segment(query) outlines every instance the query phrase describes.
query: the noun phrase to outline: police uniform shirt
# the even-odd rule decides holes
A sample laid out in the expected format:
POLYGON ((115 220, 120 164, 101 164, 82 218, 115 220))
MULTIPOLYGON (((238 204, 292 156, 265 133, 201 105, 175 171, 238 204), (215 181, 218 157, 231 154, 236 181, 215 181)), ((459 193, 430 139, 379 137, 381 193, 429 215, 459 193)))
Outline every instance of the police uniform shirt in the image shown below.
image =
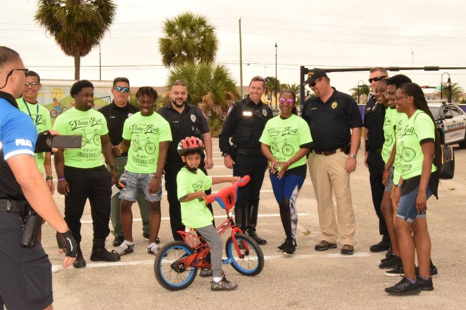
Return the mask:
POLYGON ((170 125, 172 136, 172 141, 170 142, 167 154, 167 162, 173 161, 177 161, 181 162, 182 160, 177 151, 177 147, 180 141, 187 137, 194 136, 203 140, 202 135, 210 132, 207 119, 199 108, 185 102, 183 111, 180 113, 172 107, 172 103, 168 103, 157 111, 170 125))
MULTIPOLYGON (((222 153, 230 153, 230 143, 229 138, 233 136, 235 132, 238 122, 244 117, 243 110, 240 105, 242 103, 246 105, 247 109, 252 110, 252 115, 246 117, 253 117, 256 119, 263 118, 264 120, 263 125, 259 132, 253 134, 258 137, 252 141, 254 147, 251 148, 260 149, 260 144, 259 139, 261 135, 266 122, 273 117, 273 113, 269 106, 268 106, 261 101, 257 104, 256 104, 248 97, 241 101, 235 102, 230 108, 226 119, 222 128, 221 133, 219 137, 219 146, 222 153)), ((236 145, 239 147, 246 147, 241 145, 236 145)))
POLYGON ((352 97, 333 88, 333 93, 325 103, 319 98, 314 96, 309 98, 305 103, 303 107, 302 116, 307 122, 310 128, 314 146, 313 150, 321 152, 326 151, 333 151, 342 147, 351 141, 351 134, 350 129, 363 126, 361 115, 356 102, 352 97))
POLYGON ((374 96, 372 96, 367 103, 364 118, 364 125, 368 130, 368 138, 366 142, 366 151, 374 150, 373 151, 381 150, 383 146, 384 140, 384 136, 383 127, 385 116, 386 108, 384 105, 378 104, 374 96), (371 103, 375 101, 375 104, 371 103))
MULTIPOLYGON (((112 100, 112 103, 97 110, 102 113, 105 117, 107 122, 107 126, 109 131, 109 137, 111 142, 113 146, 120 144, 123 140, 122 136, 124 123, 127 118, 131 117, 135 113, 139 112, 139 108, 135 106, 128 103, 123 107, 118 107, 112 100)), ((127 156, 127 152, 122 154, 122 156, 127 156)))
POLYGON ((9 166, 6 161, 10 158, 17 155, 29 155, 34 156, 34 149, 37 138, 37 131, 30 117, 26 114, 20 111, 17 106, 16 101, 13 96, 7 93, 0 91, 0 141, 1 145, 0 149, 0 199, 24 200, 25 199, 20 186, 17 182, 9 166))

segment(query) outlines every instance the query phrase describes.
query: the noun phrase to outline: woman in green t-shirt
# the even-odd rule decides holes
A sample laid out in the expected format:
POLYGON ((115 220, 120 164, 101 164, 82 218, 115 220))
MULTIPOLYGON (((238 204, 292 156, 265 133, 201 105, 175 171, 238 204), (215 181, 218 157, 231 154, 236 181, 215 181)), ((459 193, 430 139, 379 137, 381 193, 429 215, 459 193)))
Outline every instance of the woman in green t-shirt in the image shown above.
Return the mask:
POLYGON ((297 246, 295 237, 296 233, 298 217, 296 206, 296 200, 300 189, 306 176, 306 156, 310 150, 312 139, 308 124, 301 118, 294 114, 296 101, 295 95, 292 91, 286 90, 281 93, 279 101, 280 115, 275 117, 267 122, 260 138, 262 152, 270 164, 270 177, 273 189, 274 195, 279 205, 281 219, 286 236, 286 241, 277 248, 285 254, 293 254, 297 246))
POLYGON ((426 220, 427 200, 433 193, 437 198, 437 191, 439 179, 437 172, 441 156, 440 143, 432 115, 428 107, 422 90, 416 83, 407 83, 401 85, 396 94, 396 110, 406 114, 408 118, 396 127, 396 153, 400 156, 399 165, 401 176, 394 193, 393 202, 397 211, 394 228, 398 239, 404 272, 404 278, 394 286, 384 289, 387 293, 398 295, 407 295, 416 294, 423 290, 429 291, 433 290, 432 279, 430 275, 430 262, 431 242, 426 220), (417 276, 415 270, 415 251, 419 266, 419 271, 417 276), (414 234, 414 238, 411 237, 411 228, 414 234))

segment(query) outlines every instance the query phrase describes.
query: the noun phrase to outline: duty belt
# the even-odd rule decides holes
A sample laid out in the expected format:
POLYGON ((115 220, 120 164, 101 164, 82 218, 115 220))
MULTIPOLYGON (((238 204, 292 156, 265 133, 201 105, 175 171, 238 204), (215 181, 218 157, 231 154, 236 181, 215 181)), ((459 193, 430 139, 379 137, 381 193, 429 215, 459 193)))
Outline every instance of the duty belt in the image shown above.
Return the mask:
POLYGON ((369 151, 378 154, 376 155, 381 155, 382 151, 382 149, 370 148, 369 151))
POLYGON ((317 154, 327 156, 332 155, 338 152, 339 151, 344 152, 344 148, 343 147, 332 151, 314 151, 316 155, 317 154))
POLYGON ((237 151, 238 154, 249 155, 257 156, 261 156, 263 155, 260 149, 248 149, 239 147, 237 151))
POLYGON ((27 208, 28 204, 26 201, 13 200, 5 199, 0 199, 0 212, 16 212, 23 213, 26 208, 27 208))

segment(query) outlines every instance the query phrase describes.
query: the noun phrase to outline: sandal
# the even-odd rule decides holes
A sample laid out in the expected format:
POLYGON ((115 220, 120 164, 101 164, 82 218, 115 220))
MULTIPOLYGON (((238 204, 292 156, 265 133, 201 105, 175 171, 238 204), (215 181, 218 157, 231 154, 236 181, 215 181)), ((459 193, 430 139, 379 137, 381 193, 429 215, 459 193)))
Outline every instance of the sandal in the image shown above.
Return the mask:
POLYGON ((147 250, 149 255, 150 254, 153 255, 157 255, 157 254, 160 249, 156 244, 157 243, 152 243, 148 246, 147 250))
POLYGON ((134 248, 135 244, 128 244, 125 240, 120 246, 113 250, 112 251, 113 254, 117 254, 120 256, 121 256, 132 253, 134 250, 134 248))

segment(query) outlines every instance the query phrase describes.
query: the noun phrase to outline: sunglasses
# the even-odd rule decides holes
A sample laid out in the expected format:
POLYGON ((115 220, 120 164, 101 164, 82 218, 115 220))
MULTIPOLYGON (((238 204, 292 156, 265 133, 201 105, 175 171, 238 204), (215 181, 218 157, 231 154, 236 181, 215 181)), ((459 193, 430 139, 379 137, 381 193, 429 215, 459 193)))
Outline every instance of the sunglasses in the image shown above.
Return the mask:
POLYGON ((30 87, 34 87, 39 85, 41 84, 37 82, 33 82, 29 83, 31 82, 26 82, 25 85, 27 87, 32 86, 30 87))
POLYGON ((288 99, 280 98, 279 100, 280 104, 284 104, 287 103, 288 105, 292 105, 294 104, 294 100, 292 99, 288 99))
POLYGON ((24 69, 22 68, 20 69, 13 69, 8 73, 6 77, 5 84, 1 87, 0 88, 1 89, 3 89, 7 85, 9 77, 13 74, 14 71, 23 71, 25 75, 26 78, 27 76, 27 72, 28 74, 29 69, 24 68, 24 69))
POLYGON ((123 90, 124 93, 128 93, 129 91, 129 87, 126 87, 116 86, 115 89, 117 92, 121 92, 123 90))
POLYGON ((315 81, 309 84, 311 87, 315 87, 317 82, 320 82, 321 80, 321 78, 320 78, 315 81))
POLYGON ((369 83, 372 83, 373 81, 377 82, 383 79, 384 78, 388 77, 386 76, 377 76, 379 77, 370 78, 368 79, 369 83))

